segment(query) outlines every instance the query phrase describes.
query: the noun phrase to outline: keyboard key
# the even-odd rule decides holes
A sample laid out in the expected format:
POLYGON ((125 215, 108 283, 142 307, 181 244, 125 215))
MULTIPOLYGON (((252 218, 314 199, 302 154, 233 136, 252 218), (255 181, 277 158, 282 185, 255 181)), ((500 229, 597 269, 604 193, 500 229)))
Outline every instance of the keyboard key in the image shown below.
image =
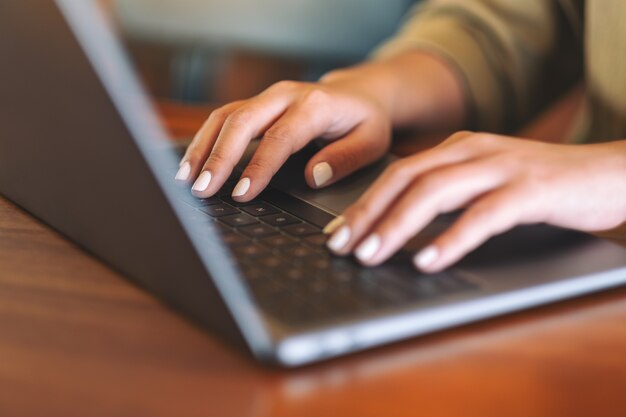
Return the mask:
POLYGON ((181 193, 181 199, 190 205, 197 208, 209 205, 220 203, 220 199, 218 197, 214 196, 207 198, 198 198, 189 193, 181 193))
POLYGON ((250 243, 250 242, 249 238, 245 237, 240 234, 233 231, 226 233, 222 236, 222 242, 226 244, 231 247, 250 243))
POLYGON ((281 229, 282 230, 294 236, 305 236, 317 234, 320 232, 320 229, 314 226, 304 223, 300 224, 296 224, 287 226, 281 229))
POLYGON ((315 235, 308 236, 304 238, 305 243, 313 247, 320 248, 324 248, 326 245, 327 239, 328 239, 326 235, 320 233, 315 235))
POLYGON ((305 260, 305 264, 309 267, 318 272, 322 271, 326 271, 330 269, 331 265, 331 261, 329 257, 313 256, 315 257, 310 257, 305 260))
POLYGON ((253 238, 261 238, 273 235, 279 233, 275 229, 267 225, 263 224, 256 224, 254 225, 244 226, 239 229, 241 233, 253 238))
POLYGON ((276 214, 280 213, 280 211, 274 207, 266 203, 262 202, 242 207, 242 210, 251 215, 256 217, 269 215, 276 214))
POLYGON ((284 235, 273 235, 275 236, 270 236, 262 239, 262 243, 272 247, 278 248, 295 244, 298 242, 296 240, 288 236, 284 235))
POLYGON ((221 217, 219 220, 231 226, 235 227, 244 226, 256 223, 258 222, 255 218, 244 213, 239 213, 234 215, 221 217))
POLYGON ((279 213, 281 214, 276 214, 265 217, 261 220, 273 226, 277 227, 289 225, 294 224, 301 223, 301 221, 295 217, 285 213, 279 213))
POLYGON ((306 246, 288 246, 281 250, 280 254, 296 262, 301 262, 307 259, 315 257, 319 254, 306 246))
POLYGON ((258 263, 263 266, 270 269, 275 269, 282 268, 288 266, 288 263, 284 260, 278 256, 274 255, 269 255, 271 256, 265 256, 259 259, 258 263))
POLYGON ((252 257, 264 255, 271 253, 267 248, 259 244, 255 243, 248 243, 248 244, 235 247, 233 250, 238 256, 252 257))
POLYGON ((298 267, 290 267, 282 271, 282 272, 286 278, 290 280, 297 281, 304 279, 306 275, 303 269, 298 267))
POLYGON ((200 210, 214 217, 219 217, 231 215, 239 213, 239 210, 222 202, 220 203, 200 208, 200 210))
POLYGON ((254 200, 246 202, 240 202, 236 201, 232 198, 230 194, 226 194, 228 195, 223 195, 219 197, 222 201, 232 206, 237 207, 243 207, 249 205, 258 203, 258 201, 254 200))

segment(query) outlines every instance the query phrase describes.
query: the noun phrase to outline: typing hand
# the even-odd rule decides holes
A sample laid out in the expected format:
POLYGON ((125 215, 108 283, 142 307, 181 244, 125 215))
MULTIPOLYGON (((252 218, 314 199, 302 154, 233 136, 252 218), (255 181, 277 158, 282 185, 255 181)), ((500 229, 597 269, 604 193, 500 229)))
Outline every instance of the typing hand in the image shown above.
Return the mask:
POLYGON ((305 168, 305 178, 310 187, 319 188, 331 184, 381 157, 389 148, 391 135, 391 122, 383 107, 373 99, 352 89, 318 83, 304 83, 285 81, 272 86, 254 98, 231 103, 213 112, 193 140, 180 164, 177 181, 188 184, 193 182, 192 191, 197 197, 209 197, 221 188, 242 156, 249 142, 255 138, 262 137, 260 144, 233 191, 233 198, 242 202, 251 200, 263 190, 290 155, 301 149, 312 140, 317 138, 328 141, 328 145, 311 158, 305 168))
POLYGON ((415 266, 426 272, 437 272, 449 266, 491 237, 519 224, 544 223, 585 231, 598 231, 614 228, 626 221, 626 141, 589 145, 556 145, 487 134, 460 132, 431 150, 400 160, 389 167, 364 195, 342 215, 329 224, 325 231, 333 234, 328 246, 340 255, 353 252, 364 265, 377 265, 386 260, 439 214, 466 207, 465 211, 451 227, 414 258, 415 266))

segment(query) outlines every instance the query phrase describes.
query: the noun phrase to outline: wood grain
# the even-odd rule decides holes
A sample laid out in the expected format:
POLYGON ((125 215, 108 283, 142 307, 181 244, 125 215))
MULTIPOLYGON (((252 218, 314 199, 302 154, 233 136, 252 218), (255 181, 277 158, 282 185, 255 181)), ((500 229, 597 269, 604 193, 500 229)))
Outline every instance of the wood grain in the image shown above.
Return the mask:
MULTIPOLYGON (((0 198, 0 416, 252 416, 256 417, 329 416, 548 416, 622 416, 626 414, 626 289, 615 290, 475 324, 295 371, 272 370, 256 365, 184 319, 4 199, 0 198)), ((168 116, 167 124, 183 136, 193 133, 209 109, 186 110, 179 106, 167 104, 160 107, 168 116)))

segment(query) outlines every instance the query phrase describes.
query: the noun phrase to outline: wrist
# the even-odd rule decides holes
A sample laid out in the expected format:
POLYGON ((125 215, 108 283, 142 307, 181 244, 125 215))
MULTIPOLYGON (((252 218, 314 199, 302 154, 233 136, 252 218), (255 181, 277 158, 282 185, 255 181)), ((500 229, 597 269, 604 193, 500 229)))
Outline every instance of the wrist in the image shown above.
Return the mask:
POLYGON ((320 83, 354 89, 378 101, 385 108, 395 128, 415 127, 425 131, 434 130, 456 130, 465 127, 467 116, 466 102, 462 86, 455 73, 446 62, 432 54, 420 51, 411 51, 406 53, 385 59, 369 61, 353 67, 331 71, 320 79, 320 83))
POLYGON ((369 100, 376 102, 389 118, 393 120, 395 82, 390 76, 390 70, 385 63, 370 61, 350 67, 333 70, 327 73, 319 79, 319 83, 328 86, 350 91, 365 97, 369 100))

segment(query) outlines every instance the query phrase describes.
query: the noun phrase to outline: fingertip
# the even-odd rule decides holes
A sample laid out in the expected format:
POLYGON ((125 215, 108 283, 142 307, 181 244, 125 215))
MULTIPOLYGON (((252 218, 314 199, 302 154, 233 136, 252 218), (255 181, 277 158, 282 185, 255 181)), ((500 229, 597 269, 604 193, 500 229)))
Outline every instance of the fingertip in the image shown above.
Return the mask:
POLYGON ((413 261, 416 268, 421 271, 426 273, 430 273, 437 272, 438 263, 440 263, 441 257, 440 249, 435 245, 430 245, 419 252, 414 256, 413 261))
POLYGON ((346 255, 347 253, 346 248, 351 238, 352 233, 350 227, 346 225, 343 225, 333 232, 332 235, 327 242, 327 247, 334 253, 338 255, 346 255))
POLYGON ((313 185, 314 183, 315 188, 320 188, 328 184, 332 180, 334 172, 332 166, 327 162, 318 162, 313 166, 312 171, 313 185))
POLYGON ((249 177, 242 177, 235 187, 232 192, 232 197, 235 198, 244 198, 250 189, 251 181, 249 177))
POLYGON ((205 198, 209 197, 213 194, 208 192, 208 188, 212 181, 212 173, 209 171, 203 171, 198 177, 192 186, 191 191, 196 197, 205 198))
POLYGON ((246 203, 251 201, 258 197, 259 193, 251 191, 247 191, 244 195, 239 196, 231 195, 231 198, 235 201, 241 203, 246 203))
POLYGON ((356 247, 355 252, 356 257, 363 265, 370 266, 376 265, 378 263, 376 258, 381 248, 382 244, 382 240, 378 234, 372 234, 364 240, 356 247))
POLYGON ((178 171, 176 175, 175 176, 175 180, 179 182, 180 183, 186 183, 189 179, 191 172, 191 166, 190 162, 186 161, 181 161, 181 163, 178 171))

